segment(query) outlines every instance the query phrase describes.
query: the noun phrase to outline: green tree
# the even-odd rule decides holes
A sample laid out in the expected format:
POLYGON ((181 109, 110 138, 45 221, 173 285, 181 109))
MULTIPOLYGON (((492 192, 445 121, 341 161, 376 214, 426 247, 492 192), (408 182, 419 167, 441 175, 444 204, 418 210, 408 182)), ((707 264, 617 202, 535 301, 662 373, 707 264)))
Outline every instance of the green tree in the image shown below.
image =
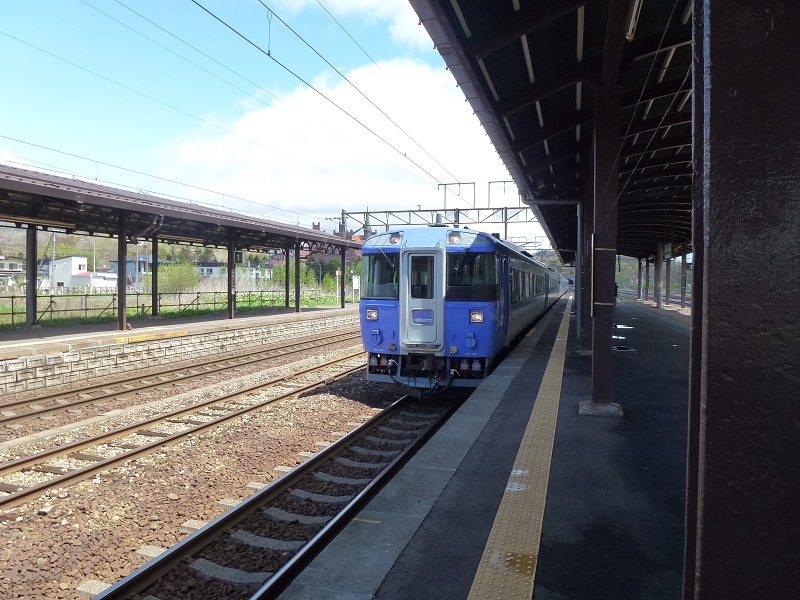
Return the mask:
MULTIPOLYGON (((272 285, 276 288, 283 288, 286 282, 287 264, 284 262, 274 263, 272 270, 272 285)), ((289 258, 288 265, 288 270, 292 279, 293 279, 294 267, 294 261, 289 258)))
POLYGON ((326 293, 335 293, 336 289, 336 282, 334 274, 329 273, 324 276, 322 283, 322 290, 326 293))
POLYGON ((184 245, 172 244, 174 245, 169 245, 166 254, 166 261, 172 263, 181 263, 194 262, 195 258, 194 255, 193 248, 184 245))
POLYGON ((216 262, 216 258, 215 253, 213 248, 209 247, 203 247, 196 250, 195 255, 195 260, 198 262, 216 262))
POLYGON ((187 291, 191 291, 197 284, 200 278, 197 268, 193 262, 184 261, 182 262, 165 265, 159 268, 158 276, 159 286, 159 291, 165 293, 173 293, 187 291))

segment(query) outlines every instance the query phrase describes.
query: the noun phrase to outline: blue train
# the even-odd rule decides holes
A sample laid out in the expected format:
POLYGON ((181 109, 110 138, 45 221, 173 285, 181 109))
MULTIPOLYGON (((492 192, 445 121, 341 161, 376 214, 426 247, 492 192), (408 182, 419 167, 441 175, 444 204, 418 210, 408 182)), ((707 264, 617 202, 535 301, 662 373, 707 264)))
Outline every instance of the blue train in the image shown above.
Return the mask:
POLYGON ((451 388, 475 388, 490 373, 499 354, 508 347, 566 292, 567 280, 514 245, 484 233, 451 226, 434 225, 390 231, 369 237, 362 246, 362 264, 360 318, 363 346, 369 354, 367 380, 401 386, 418 395, 438 393, 451 388))

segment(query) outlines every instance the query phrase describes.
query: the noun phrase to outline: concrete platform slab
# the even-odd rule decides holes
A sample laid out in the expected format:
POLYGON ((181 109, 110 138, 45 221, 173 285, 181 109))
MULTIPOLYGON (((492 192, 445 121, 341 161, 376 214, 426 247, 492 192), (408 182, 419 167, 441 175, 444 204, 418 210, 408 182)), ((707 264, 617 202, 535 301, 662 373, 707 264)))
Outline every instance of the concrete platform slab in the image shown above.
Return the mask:
MULTIPOLYGON (((579 403, 590 399, 591 357, 567 351, 533 597, 537 600, 679 599, 682 564, 689 322, 683 315, 623 301, 615 308, 615 319, 628 326, 625 343, 635 347, 638 352, 614 353, 614 398, 626 407, 622 419, 593 419, 579 416, 579 403)), ((280 597, 285 600, 316 598, 415 600, 419 598, 458 599, 467 598, 509 476, 522 434, 532 409, 557 326, 554 322, 540 325, 538 345, 527 339, 459 411, 376 497, 280 597)))

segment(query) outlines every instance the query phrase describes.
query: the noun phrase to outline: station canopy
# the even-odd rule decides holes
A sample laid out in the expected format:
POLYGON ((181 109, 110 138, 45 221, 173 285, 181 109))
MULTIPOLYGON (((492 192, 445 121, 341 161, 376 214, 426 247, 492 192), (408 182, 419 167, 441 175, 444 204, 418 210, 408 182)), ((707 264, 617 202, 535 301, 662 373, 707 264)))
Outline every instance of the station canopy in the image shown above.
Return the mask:
POLYGON ((29 224, 40 226, 44 229, 63 229, 68 233, 117 237, 124 217, 127 235, 131 241, 156 238, 161 241, 219 247, 227 247, 232 230, 236 249, 258 251, 293 248, 299 240, 301 249, 316 253, 337 253, 342 248, 361 248, 359 243, 320 231, 255 217, 96 184, 91 182, 0 165, 0 222, 9 222, 18 226, 29 224))
POLYGON ((585 200, 591 187, 595 92, 604 73, 617 72, 621 110, 618 195, 617 254, 640 258, 654 256, 657 243, 671 243, 675 254, 689 250, 691 237, 692 153, 691 0, 409 0, 508 169, 526 203, 537 206, 539 220, 564 262, 573 261, 577 243, 576 202, 585 200))

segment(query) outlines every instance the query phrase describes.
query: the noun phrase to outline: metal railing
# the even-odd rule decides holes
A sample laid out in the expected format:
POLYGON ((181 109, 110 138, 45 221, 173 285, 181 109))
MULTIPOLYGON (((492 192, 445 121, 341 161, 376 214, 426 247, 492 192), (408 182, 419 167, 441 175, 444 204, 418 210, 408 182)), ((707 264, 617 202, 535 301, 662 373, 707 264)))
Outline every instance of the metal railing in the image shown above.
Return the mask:
MULTIPOLYGON (((37 300, 37 320, 40 325, 51 326, 92 322, 114 321, 118 314, 118 293, 85 293, 63 293, 39 294, 37 300)), ((227 292, 194 292, 160 293, 157 298, 159 316, 174 317, 227 312, 228 302, 227 292)), ((236 292, 236 311, 249 311, 285 305, 285 291, 281 290, 253 290, 236 292)), ((0 331, 24 326, 27 320, 26 298, 23 294, 0 295, 0 331)), ((146 317, 153 314, 152 295, 148 293, 128 293, 126 297, 127 317, 131 319, 146 317)), ((314 288, 301 290, 300 306, 325 303, 338 304, 338 299, 332 294, 314 288)), ((289 295, 289 304, 294 305, 294 294, 289 295)))

